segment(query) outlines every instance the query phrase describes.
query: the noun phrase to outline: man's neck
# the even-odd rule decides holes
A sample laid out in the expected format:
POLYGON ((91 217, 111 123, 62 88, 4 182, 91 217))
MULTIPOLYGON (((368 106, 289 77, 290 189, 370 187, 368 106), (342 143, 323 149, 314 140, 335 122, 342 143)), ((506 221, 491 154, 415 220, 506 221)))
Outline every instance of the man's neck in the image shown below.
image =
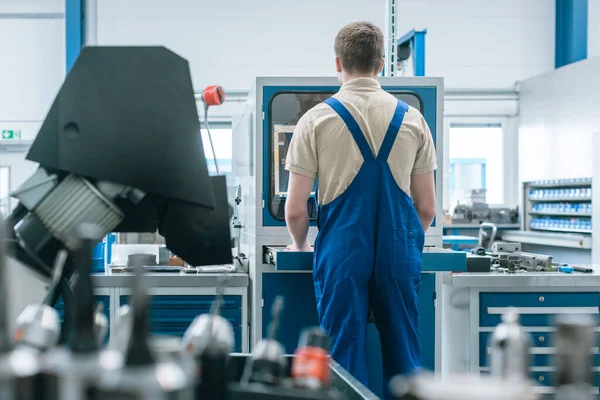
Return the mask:
POLYGON ((340 76, 340 81, 342 85, 351 80, 360 78, 377 79, 377 75, 369 74, 350 74, 343 72, 342 72, 340 76))

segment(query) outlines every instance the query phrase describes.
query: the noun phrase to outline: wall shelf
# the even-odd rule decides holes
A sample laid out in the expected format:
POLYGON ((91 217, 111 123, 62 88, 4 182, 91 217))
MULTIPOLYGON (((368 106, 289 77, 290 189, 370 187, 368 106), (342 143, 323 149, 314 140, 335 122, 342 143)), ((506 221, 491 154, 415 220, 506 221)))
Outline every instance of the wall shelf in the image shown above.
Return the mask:
POLYGON ((577 178, 575 179, 565 179, 527 182, 523 183, 524 211, 523 222, 525 231, 537 231, 563 233, 573 233, 591 235, 592 231, 592 178, 577 178))

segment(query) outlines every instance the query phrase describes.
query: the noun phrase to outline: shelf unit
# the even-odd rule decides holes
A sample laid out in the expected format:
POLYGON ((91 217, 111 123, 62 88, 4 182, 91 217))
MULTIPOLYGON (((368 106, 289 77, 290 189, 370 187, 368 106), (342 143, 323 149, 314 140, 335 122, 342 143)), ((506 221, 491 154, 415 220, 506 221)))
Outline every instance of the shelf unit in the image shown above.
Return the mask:
POLYGON ((577 178, 575 179, 565 179, 527 182, 523 183, 524 209, 523 230, 538 231, 564 233, 591 234, 592 230, 592 197, 592 178, 577 178))

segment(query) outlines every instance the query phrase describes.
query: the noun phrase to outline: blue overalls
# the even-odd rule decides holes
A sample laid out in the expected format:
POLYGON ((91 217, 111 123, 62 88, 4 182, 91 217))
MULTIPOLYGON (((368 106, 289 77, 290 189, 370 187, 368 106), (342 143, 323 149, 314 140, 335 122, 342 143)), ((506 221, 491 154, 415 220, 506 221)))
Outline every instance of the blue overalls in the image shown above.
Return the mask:
POLYGON ((377 156, 372 151, 357 122, 339 100, 332 97, 324 101, 343 119, 360 150, 364 161, 358 173, 346 191, 330 203, 319 207, 317 220, 319 231, 316 241, 313 273, 318 312, 321 325, 332 338, 331 353, 333 358, 363 384, 368 385, 367 349, 366 340, 368 311, 372 308, 381 341, 385 392, 391 377, 400 374, 406 375, 417 371, 422 366, 418 336, 418 295, 421 279, 422 252, 424 244, 424 232, 411 198, 400 189, 393 176, 387 161, 408 107, 406 103, 398 101, 394 115, 377 156))

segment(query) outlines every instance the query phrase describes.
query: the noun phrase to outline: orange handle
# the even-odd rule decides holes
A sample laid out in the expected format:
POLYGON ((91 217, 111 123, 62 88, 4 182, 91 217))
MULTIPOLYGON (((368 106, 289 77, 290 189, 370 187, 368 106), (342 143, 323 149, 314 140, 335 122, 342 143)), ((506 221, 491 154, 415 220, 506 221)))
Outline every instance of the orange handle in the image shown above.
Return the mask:
POLYGON ((309 378, 307 377, 314 378, 328 386, 331 380, 331 372, 329 366, 329 355, 324 349, 313 347, 305 347, 296 350, 293 365, 292 366, 292 377, 296 379, 309 378))
POLYGON ((222 87, 217 85, 213 85, 206 88, 203 93, 202 98, 204 102, 207 106, 212 106, 221 105, 225 98, 225 93, 222 87))

